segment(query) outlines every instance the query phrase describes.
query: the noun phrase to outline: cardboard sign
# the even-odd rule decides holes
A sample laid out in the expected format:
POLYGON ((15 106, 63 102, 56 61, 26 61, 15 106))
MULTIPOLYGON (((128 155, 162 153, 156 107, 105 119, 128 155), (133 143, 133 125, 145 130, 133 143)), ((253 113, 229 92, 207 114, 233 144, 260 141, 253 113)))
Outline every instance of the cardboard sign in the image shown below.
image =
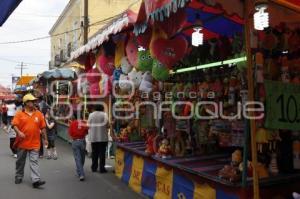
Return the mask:
POLYGON ((265 109, 266 116, 265 127, 271 129, 299 130, 300 130, 300 86, 298 85, 286 83, 270 81, 265 81, 266 99, 266 105, 265 109))

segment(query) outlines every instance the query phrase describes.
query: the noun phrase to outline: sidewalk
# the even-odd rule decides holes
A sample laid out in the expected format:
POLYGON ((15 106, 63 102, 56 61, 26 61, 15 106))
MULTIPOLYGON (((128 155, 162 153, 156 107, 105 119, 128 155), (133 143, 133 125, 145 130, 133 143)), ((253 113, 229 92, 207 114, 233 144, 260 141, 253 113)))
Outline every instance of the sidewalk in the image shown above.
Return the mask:
MULTIPOLYGON (((1 128, 0 133, 0 199, 15 199, 19 198, 26 199, 87 199, 94 199, 98 198, 111 199, 119 198, 126 199, 138 199, 143 198, 143 196, 136 194, 117 178, 112 172, 112 168, 108 168, 109 172, 107 174, 93 173, 90 171, 91 159, 87 157, 85 166, 86 176, 86 181, 80 182, 76 176, 75 178, 75 165, 72 153, 71 146, 65 142, 58 139, 57 144, 59 159, 57 160, 40 159, 40 166, 42 178, 47 182, 43 189, 32 189, 30 178, 30 173, 28 165, 28 158, 25 170, 25 175, 23 183, 19 185, 14 185, 14 178, 15 160, 11 155, 9 148, 9 142, 7 136, 1 128)), ((107 161, 107 165, 113 166, 114 160, 107 161)))

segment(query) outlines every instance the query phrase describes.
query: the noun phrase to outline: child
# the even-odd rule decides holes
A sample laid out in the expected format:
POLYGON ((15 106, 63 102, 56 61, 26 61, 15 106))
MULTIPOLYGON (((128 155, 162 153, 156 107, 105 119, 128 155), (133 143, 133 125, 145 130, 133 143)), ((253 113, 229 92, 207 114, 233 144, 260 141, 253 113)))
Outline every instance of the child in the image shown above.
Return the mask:
POLYGON ((75 119, 71 121, 69 125, 69 134, 73 141, 72 142, 72 146, 74 158, 76 166, 77 175, 78 175, 80 181, 84 181, 85 179, 84 167, 85 159, 85 151, 86 145, 85 138, 88 132, 88 128, 87 127, 86 122, 73 118, 75 119))
POLYGON ((56 133, 55 120, 52 119, 48 110, 45 115, 45 119, 47 127, 46 126, 48 140, 47 153, 47 159, 49 159, 54 158, 52 159, 57 160, 57 153, 55 145, 56 133), (52 155, 51 153, 52 151, 52 155))
POLYGON ((17 150, 13 147, 16 137, 16 133, 14 129, 13 129, 11 125, 10 124, 7 130, 8 136, 10 140, 10 148, 13 154, 12 154, 14 158, 17 158, 17 150))

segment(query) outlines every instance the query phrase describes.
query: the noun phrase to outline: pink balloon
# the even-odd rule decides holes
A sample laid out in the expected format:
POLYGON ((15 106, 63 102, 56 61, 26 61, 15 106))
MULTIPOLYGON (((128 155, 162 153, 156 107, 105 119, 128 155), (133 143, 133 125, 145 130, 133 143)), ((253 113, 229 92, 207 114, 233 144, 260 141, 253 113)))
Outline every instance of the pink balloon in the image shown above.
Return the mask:
POLYGON ((101 55, 99 58, 99 63, 101 71, 105 74, 109 76, 112 76, 113 74, 114 68, 115 70, 114 61, 114 57, 112 56, 108 56, 108 57, 104 55, 101 55))

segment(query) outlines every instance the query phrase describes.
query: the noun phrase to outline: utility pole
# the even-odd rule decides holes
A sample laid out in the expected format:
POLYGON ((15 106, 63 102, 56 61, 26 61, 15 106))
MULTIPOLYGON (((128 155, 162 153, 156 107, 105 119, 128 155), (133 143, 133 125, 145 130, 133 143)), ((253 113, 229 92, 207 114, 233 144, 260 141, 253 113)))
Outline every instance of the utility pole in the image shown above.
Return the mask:
POLYGON ((20 69, 21 75, 20 77, 24 76, 23 75, 23 70, 28 68, 23 67, 27 65, 23 65, 25 64, 22 62, 21 62, 21 64, 17 66, 21 66, 15 69, 20 69))
POLYGON ((84 15, 83 30, 83 36, 84 34, 83 42, 84 46, 88 41, 88 29, 89 25, 88 12, 88 0, 84 0, 84 15))

